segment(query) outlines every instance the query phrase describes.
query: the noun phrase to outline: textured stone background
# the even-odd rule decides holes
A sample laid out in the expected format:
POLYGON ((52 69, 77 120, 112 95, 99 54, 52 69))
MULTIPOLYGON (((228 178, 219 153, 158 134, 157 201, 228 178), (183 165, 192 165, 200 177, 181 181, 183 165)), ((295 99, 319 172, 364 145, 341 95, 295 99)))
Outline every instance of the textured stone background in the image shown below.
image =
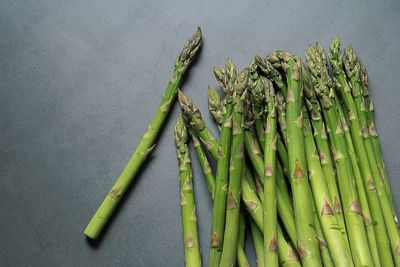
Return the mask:
MULTIPOLYGON (((306 1, 245 1, 233 4, 229 1, 167 1, 158 2, 118 0, 114 1, 55 1, 0 1, 0 246, 0 260, 3 266, 178 266, 184 265, 181 231, 177 164, 172 132, 179 108, 175 106, 151 159, 125 198, 123 203, 99 242, 89 243, 81 234, 86 224, 132 153, 157 105, 170 75, 175 58, 179 50, 198 25, 203 28, 204 44, 201 54, 182 88, 201 108, 207 122, 211 125, 211 118, 207 111, 207 85, 217 86, 211 67, 223 64, 229 55, 242 69, 255 53, 262 55, 279 48, 303 55, 307 44, 319 41, 325 48, 336 34, 340 34, 345 44, 352 42, 369 70, 372 95, 376 105, 377 123, 398 211, 400 207, 399 153, 400 119, 398 78, 400 73, 400 1, 306 1)), ((194 170, 199 227, 204 263, 207 263, 211 212, 211 204, 199 167, 195 163, 194 170)), ((250 261, 254 267, 254 252, 249 238, 248 247, 250 261)))

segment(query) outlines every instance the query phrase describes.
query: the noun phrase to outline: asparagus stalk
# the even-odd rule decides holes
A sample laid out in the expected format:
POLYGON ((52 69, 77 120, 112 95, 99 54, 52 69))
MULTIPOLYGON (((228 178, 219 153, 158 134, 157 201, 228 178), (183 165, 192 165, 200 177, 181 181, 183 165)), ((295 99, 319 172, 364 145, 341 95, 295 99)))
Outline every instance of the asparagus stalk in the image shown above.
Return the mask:
POLYGON ((266 60, 259 56, 255 56, 255 60, 261 71, 266 77, 272 80, 282 93, 286 96, 287 94, 287 87, 285 82, 282 76, 278 70, 274 68, 272 64, 267 60, 266 60))
MULTIPOLYGON (((361 109, 362 99, 361 91, 359 85, 357 74, 353 74, 353 80, 351 90, 347 81, 343 67, 343 61, 340 54, 340 38, 335 38, 332 42, 330 48, 330 59, 337 82, 337 88, 344 101, 348 114, 350 126, 350 130, 356 153, 359 159, 360 169, 363 176, 368 178, 370 187, 375 187, 378 197, 386 227, 395 265, 400 265, 400 254, 396 254, 396 247, 400 244, 399 237, 387 195, 384 187, 381 183, 379 170, 377 169, 370 141, 368 137, 367 129, 360 127, 364 124, 365 114, 361 109), (367 138, 362 138, 364 133, 367 138)), ((387 237, 376 234, 378 245, 379 252, 381 252, 380 257, 381 262, 385 261, 385 266, 391 266, 392 262, 390 257, 381 256, 385 252, 382 248, 386 243, 387 237)), ((349 74, 353 72, 357 72, 357 66, 349 62, 351 55, 351 51, 347 51, 346 63, 349 74)), ((374 207, 370 210, 374 213, 374 207)), ((375 218, 379 220, 381 218, 375 218)))
POLYGON ((384 181, 387 194, 393 211, 394 211, 394 203, 387 172, 383 158, 383 153, 382 153, 375 122, 374 115, 374 106, 371 98, 369 93, 368 84, 368 73, 366 68, 361 62, 359 58, 358 59, 360 66, 360 72, 363 95, 364 97, 367 116, 367 121, 374 152, 375 157, 382 177, 384 177, 384 181))
POLYGON ((232 132, 232 142, 230 154, 229 181, 228 187, 227 206, 225 228, 222 256, 221 257, 220 267, 226 266, 229 267, 234 265, 236 257, 236 250, 238 239, 238 225, 240 208, 241 190, 241 182, 244 159, 244 145, 243 141, 244 127, 244 118, 243 114, 244 110, 244 101, 247 95, 248 73, 248 69, 244 69, 237 78, 234 86, 233 99, 232 132))
MULTIPOLYGON (((277 110, 279 126, 279 129, 283 138, 284 142, 286 142, 287 136, 287 128, 286 117, 286 113, 285 108, 286 110, 286 104, 284 98, 284 97, 280 91, 277 91, 276 94, 277 110)), ((288 145, 286 144, 285 144, 286 146, 288 145)))
POLYGON ((245 213, 243 208, 242 207, 240 211, 239 224, 239 233, 237 251, 237 262, 239 267, 250 267, 244 250, 245 241, 246 225, 245 217, 245 213))
POLYGON ((353 264, 351 259, 350 252, 347 248, 345 241, 342 234, 342 227, 340 227, 336 216, 332 207, 332 202, 321 165, 319 157, 312 133, 310 120, 304 106, 303 112, 304 116, 304 122, 303 126, 305 145, 305 152, 306 156, 310 182, 312 190, 315 208, 316 208, 317 214, 323 234, 329 247, 332 248, 330 251, 333 262, 335 266, 352 266, 353 264))
POLYGON ((221 98, 217 91, 212 87, 208 87, 208 106, 209 110, 218 126, 220 128, 223 121, 224 107, 225 107, 221 98))
POLYGON ((200 47, 202 42, 202 34, 199 27, 194 34, 184 47, 177 59, 174 67, 174 71, 172 77, 167 86, 159 106, 146 130, 135 151, 113 186, 101 204, 84 230, 84 234, 89 238, 96 239, 99 235, 117 206, 120 200, 134 179, 138 171, 152 151, 154 150, 156 139, 160 132, 174 101, 178 88, 182 81, 183 77, 200 47))
POLYGON ((285 65, 285 70, 288 82, 287 103, 286 109, 287 119, 287 135, 289 166, 295 215, 298 241, 297 242, 297 248, 304 266, 321 266, 321 261, 318 244, 315 238, 315 230, 312 209, 312 198, 306 170, 306 164, 304 152, 304 139, 302 131, 303 117, 301 109, 302 99, 301 64, 300 59, 291 57, 285 65))
POLYGON ((335 266, 331 256, 330 250, 324 236, 323 231, 321 227, 321 225, 318 219, 318 216, 314 208, 314 222, 316 229, 317 238, 318 240, 321 257, 322 262, 324 267, 333 267, 335 266))
MULTIPOLYGON (((224 236, 225 216, 227 197, 228 176, 230 155, 230 150, 232 135, 232 111, 233 107, 232 103, 233 89, 233 85, 237 75, 237 71, 236 67, 230 59, 227 60, 225 71, 224 80, 226 81, 223 88, 226 88, 227 93, 225 98, 226 106, 222 124, 219 147, 217 153, 218 157, 216 179, 216 184, 215 195, 212 214, 213 216, 211 230, 211 240, 210 247, 209 266, 212 267, 219 266, 223 245, 224 236)), ((218 79, 217 71, 215 72, 218 79)), ((208 140, 204 139, 203 143, 208 140)))
POLYGON ((252 220, 250 223, 250 225, 251 231, 254 245, 256 256, 256 265, 257 267, 261 267, 264 266, 264 255, 263 236, 262 234, 256 225, 252 220))
POLYGON ((277 228, 277 209, 276 202, 277 204, 276 193, 276 154, 277 132, 276 110, 275 103, 275 92, 273 86, 269 86, 265 92, 266 106, 268 114, 266 120, 265 132, 266 134, 265 138, 264 161, 264 203, 264 251, 265 267, 270 266, 278 266, 277 240, 276 236, 277 228))
POLYGON ((207 148, 209 150, 213 153, 218 153, 218 146, 215 146, 216 140, 214 136, 211 132, 208 127, 206 127, 200 111, 190 98, 185 95, 178 89, 178 97, 182 112, 186 122, 188 123, 190 128, 196 129, 198 137, 202 140, 208 140, 212 139, 212 142, 203 142, 207 148))
POLYGON ((197 156, 201 169, 206 180, 207 186, 210 193, 212 199, 214 199, 215 191, 215 179, 213 173, 206 155, 204 150, 203 149, 199 140, 193 130, 194 129, 189 129, 190 134, 197 156))
POLYGON ((188 133, 182 116, 179 116, 176 122, 174 134, 177 150, 177 155, 179 166, 180 187, 182 219, 183 235, 184 242, 185 260, 186 266, 201 266, 201 259, 197 226, 197 218, 193 190, 193 183, 190 157, 188 145, 188 133))

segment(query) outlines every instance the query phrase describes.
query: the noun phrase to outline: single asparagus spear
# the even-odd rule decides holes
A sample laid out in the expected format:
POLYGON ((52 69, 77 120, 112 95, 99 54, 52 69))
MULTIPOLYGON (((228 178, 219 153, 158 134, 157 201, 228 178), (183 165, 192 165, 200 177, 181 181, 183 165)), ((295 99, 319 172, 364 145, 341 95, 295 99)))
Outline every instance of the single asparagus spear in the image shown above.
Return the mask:
POLYGON ((212 199, 214 199, 215 191, 215 179, 213 173, 212 175, 212 170, 204 150, 203 149, 199 140, 196 135, 192 129, 189 129, 190 134, 197 156, 198 160, 204 176, 206 180, 207 186, 210 193, 212 199))
POLYGON ((250 225, 251 231, 254 245, 256 256, 256 265, 257 267, 261 267, 264 266, 264 254, 263 239, 263 235, 260 231, 256 225, 252 220, 250 223, 250 225))
POLYGON ((267 115, 265 128, 264 171, 264 213, 263 211, 264 219, 264 251, 265 267, 270 266, 278 266, 277 239, 276 240, 277 224, 277 209, 276 202, 277 204, 276 191, 276 154, 277 132, 276 107, 275 106, 275 92, 273 86, 269 86, 265 93, 267 115))
POLYGON ((239 224, 239 232, 237 254, 237 262, 239 267, 250 267, 244 250, 245 243, 246 225, 245 216, 245 212, 243 208, 242 207, 240 211, 239 224))
MULTIPOLYGON (((334 102, 334 106, 337 112, 338 118, 344 131, 344 135, 348 151, 349 158, 346 158, 348 166, 352 166, 356 184, 359 199, 361 206, 362 214, 368 238, 369 246, 375 266, 380 266, 379 254, 384 258, 386 257, 383 253, 388 253, 389 249, 388 245, 382 245, 379 249, 382 253, 378 253, 378 248, 376 240, 377 235, 386 236, 386 230, 382 221, 383 217, 381 211, 379 201, 376 194, 376 190, 368 184, 367 177, 362 177, 351 136, 348 127, 348 125, 342 110, 341 104, 335 94, 335 90, 330 90, 330 99, 334 102), (371 212, 369 208, 373 208, 371 212)), ((321 71, 321 77, 326 80, 328 84, 332 84, 329 76, 328 75, 326 54, 322 46, 317 44, 314 48, 310 48, 308 60, 310 64, 310 68, 314 70, 315 76, 319 76, 317 70, 321 71)))
MULTIPOLYGON (((287 132, 286 113, 286 104, 284 98, 284 97, 280 91, 277 91, 276 94, 277 110, 279 126, 279 129, 283 138, 284 142, 286 142, 287 136, 287 132)), ((285 144, 286 146, 288 145, 286 144, 285 144)))
POLYGON ((318 240, 321 257, 322 262, 324 267, 333 267, 335 266, 331 256, 330 250, 324 236, 321 226, 320 222, 319 222, 317 213, 314 208, 314 222, 316 229, 317 238, 318 240))
POLYGON ((178 88, 182 81, 183 77, 200 47, 202 42, 202 35, 201 30, 199 27, 192 37, 185 45, 182 51, 176 61, 172 77, 167 86, 159 106, 144 134, 135 151, 108 194, 101 204, 84 230, 84 234, 89 238, 96 239, 109 219, 124 194, 134 179, 138 171, 154 148, 156 139, 160 132, 174 101, 178 88))
POLYGON ((255 56, 255 60, 261 71, 267 78, 271 79, 285 96, 287 95, 287 86, 282 76, 278 70, 274 68, 272 64, 267 60, 259 56, 255 56))
MULTIPOLYGON (((335 38, 331 43, 329 56, 334 72, 337 88, 344 101, 348 115, 352 139, 359 162, 362 175, 368 179, 367 186, 375 187, 378 197, 389 238, 393 256, 396 264, 400 260, 400 255, 396 258, 396 248, 400 241, 395 222, 393 218, 389 202, 386 195, 385 189, 381 190, 380 183, 380 175, 374 163, 374 157, 373 153, 369 148, 370 143, 368 138, 363 139, 361 123, 364 113, 356 107, 360 108, 362 96, 355 83, 351 90, 345 76, 343 60, 340 53, 340 38, 335 38), (356 96, 354 100, 352 93, 356 96)), ((387 240, 384 235, 380 236, 376 234, 380 255, 380 259, 384 266, 390 266, 393 264, 390 257, 382 256, 388 249, 383 250, 382 247, 386 244, 387 240)), ((383 220, 380 218, 376 217, 375 220, 383 220)), ((368 134, 364 127, 364 134, 368 134)), ((348 69, 350 63, 347 61, 348 69)), ((373 213, 375 208, 371 208, 373 213)))
POLYGON ((208 106, 209 110, 218 126, 220 128, 223 121, 224 108, 225 106, 222 101, 220 96, 216 90, 212 87, 208 87, 208 106))
POLYGON ((304 152, 304 139, 302 130, 303 118, 301 109, 302 99, 301 63, 299 58, 293 58, 292 56, 284 66, 287 78, 288 88, 286 105, 287 123, 287 137, 290 174, 296 223, 297 235, 298 239, 297 244, 297 248, 304 266, 321 266, 321 261, 318 244, 315 238, 316 233, 315 231, 312 207, 312 199, 310 187, 306 170, 306 162, 304 152))
POLYGON ((215 146, 216 140, 214 136, 211 132, 207 126, 206 128, 200 111, 190 98, 185 95, 179 90, 178 91, 179 103, 181 107, 182 113, 186 121, 189 125, 189 127, 196 130, 198 135, 201 140, 206 140, 213 139, 212 142, 203 142, 207 148, 209 150, 213 153, 218 153, 218 146, 215 146))
POLYGON ((189 138, 188 137, 188 133, 182 116, 179 116, 176 123, 174 133, 177 150, 177 156, 179 164, 179 172, 181 193, 181 201, 182 221, 185 256, 185 260, 186 266, 201 266, 201 259, 197 226, 197 218, 193 190, 193 183, 190 157, 188 145, 189 138))
POLYGON ((303 126, 305 145, 305 152, 306 156, 310 182, 312 190, 316 211, 322 231, 328 245, 331 249, 331 256, 335 266, 353 266, 350 253, 343 238, 342 231, 332 207, 332 203, 328 188, 325 179, 324 173, 322 169, 319 157, 312 133, 310 120, 304 106, 303 110, 304 118, 303 126))
POLYGON ((230 156, 229 178, 227 202, 226 213, 225 233, 224 234, 223 249, 221 258, 220 267, 229 267, 234 265, 236 257, 238 237, 238 225, 240 209, 241 190, 241 182, 244 159, 244 144, 243 140, 244 128, 244 118, 243 114, 244 110, 244 101, 247 95, 248 73, 248 69, 244 69, 237 78, 234 86, 233 99, 232 128, 232 142, 230 156))
MULTIPOLYGON (((226 103, 221 130, 220 141, 218 151, 217 153, 218 157, 216 179, 216 184, 215 195, 212 214, 211 237, 209 263, 209 267, 215 267, 219 266, 223 246, 227 196, 228 177, 230 154, 230 150, 232 135, 232 111, 233 107, 232 103, 233 89, 233 85, 237 75, 237 71, 236 67, 230 59, 228 59, 224 73, 224 88, 226 88, 227 93, 225 99, 226 103)), ((217 79, 219 77, 217 72, 215 71, 217 79)), ((204 142, 208 140, 201 140, 204 142)))
MULTIPOLYGON (((374 105, 369 93, 368 84, 368 73, 366 68, 361 62, 360 58, 358 56, 359 63, 361 67, 360 72, 363 95, 364 97, 367 116, 367 121, 370 135, 374 151, 375 158, 378 163, 378 167, 380 171, 382 177, 384 177, 384 181, 387 194, 393 211, 394 211, 394 203, 387 172, 383 159, 383 155, 380 144, 375 124, 374 113, 374 105)), ((398 221, 396 219, 397 223, 398 225, 398 221)))

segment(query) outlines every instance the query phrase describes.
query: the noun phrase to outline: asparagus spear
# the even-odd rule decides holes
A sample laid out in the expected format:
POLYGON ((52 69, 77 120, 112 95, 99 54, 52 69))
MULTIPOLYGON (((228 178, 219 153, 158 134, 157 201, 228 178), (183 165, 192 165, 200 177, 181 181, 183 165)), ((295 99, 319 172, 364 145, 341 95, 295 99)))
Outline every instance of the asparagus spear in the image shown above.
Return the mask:
POLYGON ((277 204, 276 193, 276 157, 277 127, 276 114, 274 86, 269 86, 265 92, 266 106, 268 114, 266 120, 265 132, 266 134, 265 138, 264 161, 264 210, 264 251, 265 267, 270 266, 278 266, 277 241, 276 237, 277 227, 277 209, 276 202, 277 204))
POLYGON ((178 91, 179 103, 181 107, 182 113, 184 117, 186 122, 188 122, 190 128, 196 129, 198 137, 202 140, 206 140, 213 139, 212 142, 204 142, 204 143, 208 150, 212 151, 212 153, 218 153, 218 146, 215 146, 215 140, 216 140, 214 136, 211 132, 207 126, 206 128, 200 110, 196 107, 191 99, 185 95, 179 90, 178 91), (196 125, 196 127, 193 126, 196 125))
POLYGON ((304 266, 320 266, 321 262, 318 244, 315 238, 315 232, 312 209, 312 198, 306 170, 306 164, 304 152, 304 139, 302 131, 303 117, 301 109, 302 100, 301 63, 299 58, 291 57, 285 65, 285 70, 288 82, 287 103, 286 111, 287 117, 287 130, 289 166, 295 215, 298 240, 297 243, 297 248, 304 266))
MULTIPOLYGON (((225 219, 225 212, 227 200, 227 189, 231 142, 232 134, 232 111, 233 107, 232 103, 233 89, 233 85, 237 75, 237 71, 236 67, 230 59, 228 59, 226 65, 224 79, 225 80, 223 88, 226 88, 227 93, 225 98, 226 106, 221 129, 220 142, 218 150, 218 157, 216 179, 216 184, 215 195, 212 214, 213 216, 211 230, 211 239, 210 248, 209 265, 210 267, 219 266, 223 246, 225 219)), ((216 72, 215 73, 218 79, 218 76, 216 72)))
POLYGON ((279 72, 279 71, 275 69, 271 63, 267 60, 266 60, 259 56, 255 56, 255 60, 261 71, 265 76, 273 81, 283 94, 284 95, 286 96, 287 92, 287 87, 282 76, 279 72))
POLYGON ((194 34, 184 47, 177 59, 174 67, 174 71, 172 77, 167 86, 159 106, 136 149, 134 153, 123 170, 115 183, 101 204, 84 230, 84 234, 89 238, 96 239, 99 235, 117 206, 120 200, 134 179, 138 171, 154 148, 156 139, 160 132, 170 110, 183 77, 200 47, 202 42, 202 34, 199 27, 194 34))
POLYGON ((204 150, 203 149, 199 140, 193 130, 194 129, 189 129, 190 134, 197 156, 198 160, 204 176, 206 180, 207 186, 210 193, 212 199, 214 199, 215 191, 215 179, 213 174, 208 160, 204 150))
MULTIPOLYGON (((399 237, 391 209, 389 201, 386 195, 385 189, 380 186, 380 174, 374 161, 374 156, 370 146, 371 144, 368 138, 363 138, 362 126, 365 113, 361 111, 362 96, 356 80, 355 73, 353 76, 352 89, 348 84, 343 67, 343 61, 340 54, 340 38, 335 38, 332 42, 330 48, 330 59, 337 82, 337 88, 344 101, 346 108, 350 125, 350 130, 356 153, 358 157, 362 175, 368 179, 369 183, 367 183, 370 187, 376 189, 386 227, 395 264, 400 266, 400 254, 396 254, 396 247, 400 244, 399 237)), ((381 256, 390 249, 382 249, 386 244, 387 240, 382 230, 382 237, 376 233, 381 262, 385 261, 384 266, 391 266, 392 262, 390 257, 381 256)), ((346 58, 347 69, 353 65, 349 62, 350 58, 346 58)), ((358 66, 354 66, 353 71, 357 71, 358 66)), ((367 137, 367 131, 364 127, 364 133, 367 137)), ((375 212, 375 208, 371 208, 371 212, 375 212)), ((382 221, 382 218, 374 218, 382 221)))
POLYGON ((256 256, 256 265, 257 267, 261 267, 264 266, 264 251, 262 234, 256 225, 252 220, 250 223, 250 225, 251 231, 254 245, 256 256))
POLYGON ((367 121, 369 129, 371 139, 377 163, 382 177, 384 177, 384 181, 387 194, 393 211, 394 211, 394 203, 387 172, 383 159, 383 155, 381 149, 377 131, 376 129, 374 115, 374 106, 371 98, 369 93, 368 84, 368 74, 367 70, 363 64, 362 64, 360 59, 358 58, 359 63, 361 67, 360 72, 363 95, 364 97, 367 116, 367 121))
POLYGON ((285 112, 286 107, 286 103, 285 102, 284 97, 280 91, 277 91, 276 94, 277 110, 279 126, 279 129, 283 138, 284 142, 286 142, 287 133, 286 114, 286 110, 285 112))
POLYGON ((238 239, 238 225, 240 208, 241 190, 241 182, 244 157, 244 146, 243 142, 244 124, 244 118, 243 114, 244 110, 244 100, 247 95, 248 73, 248 69, 244 69, 237 78, 234 86, 233 99, 232 128, 232 143, 230 153, 229 181, 228 188, 225 229, 222 254, 220 263, 220 267, 226 266, 229 267, 234 265, 236 257, 236 250, 238 239))
POLYGON ((221 125, 223 121, 224 107, 223 101, 222 101, 220 96, 216 90, 212 87, 208 87, 208 104, 209 110, 218 126, 220 128, 221 125))
POLYGON ((201 259, 198 235, 197 226, 197 218, 194 200, 193 187, 193 183, 190 157, 188 145, 188 133, 182 116, 179 116, 176 122, 174 134, 177 150, 177 156, 179 164, 179 171, 181 194, 182 223, 186 266, 201 266, 201 259))
POLYGON ((239 224, 239 234, 238 238, 237 255, 237 262, 239 267, 250 267, 244 250, 245 240, 246 229, 245 212, 243 208, 242 207, 240 211, 239 224))

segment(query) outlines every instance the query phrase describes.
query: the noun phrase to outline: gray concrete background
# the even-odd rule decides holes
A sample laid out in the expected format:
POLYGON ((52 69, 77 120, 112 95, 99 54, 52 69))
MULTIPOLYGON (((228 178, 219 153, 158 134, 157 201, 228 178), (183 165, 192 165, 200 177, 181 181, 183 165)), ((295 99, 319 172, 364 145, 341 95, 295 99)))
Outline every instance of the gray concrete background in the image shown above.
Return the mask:
MULTIPOLYGON (((305 46, 318 40, 326 48, 335 34, 340 34, 345 44, 352 42, 369 70, 371 90, 376 106, 377 123, 398 211, 400 207, 399 155, 400 117, 398 78, 400 73, 400 1, 331 1, 244 1, 235 4, 225 1, 166 1, 158 2, 120 0, 114 1, 0 1, 0 261, 2 266, 178 266, 184 265, 179 202, 178 172, 172 133, 178 107, 174 109, 149 163, 135 182, 113 220, 99 242, 89 243, 82 234, 83 229, 131 155, 155 109, 170 75, 175 58, 184 43, 198 25, 203 28, 204 44, 201 54, 182 88, 200 106, 207 122, 211 125, 211 118, 207 111, 207 85, 217 85, 212 73, 212 67, 223 64, 229 55, 242 69, 254 54, 263 54, 281 48, 304 56, 305 46)), ((211 212, 211 204, 199 167, 195 163, 194 170, 199 227, 204 263, 207 262, 211 212)), ((250 240, 248 240, 249 259, 254 267, 254 255, 250 240)))

